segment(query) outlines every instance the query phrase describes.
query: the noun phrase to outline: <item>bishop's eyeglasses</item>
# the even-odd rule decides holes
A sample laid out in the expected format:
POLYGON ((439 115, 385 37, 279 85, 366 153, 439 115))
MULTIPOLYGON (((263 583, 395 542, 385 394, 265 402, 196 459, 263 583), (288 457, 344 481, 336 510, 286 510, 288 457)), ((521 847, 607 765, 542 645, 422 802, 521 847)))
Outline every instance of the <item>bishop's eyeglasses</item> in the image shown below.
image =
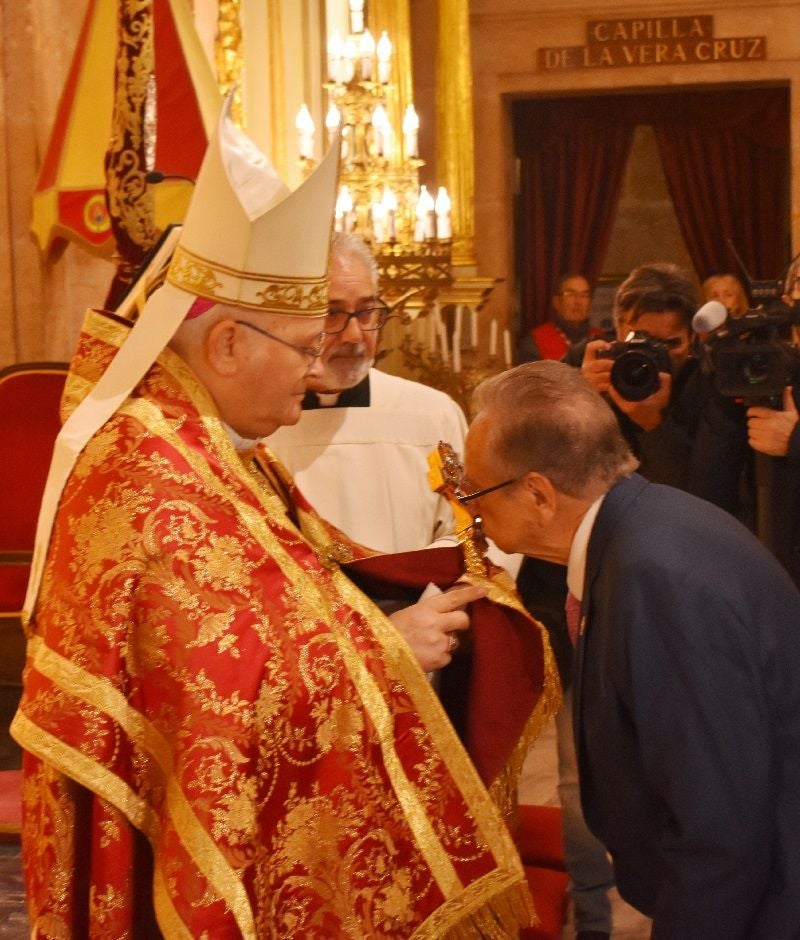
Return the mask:
POLYGON ((241 320, 236 320, 235 322, 248 328, 279 343, 297 351, 313 360, 319 358, 323 351, 325 344, 325 332, 321 333, 318 341, 312 346, 299 345, 286 340, 250 322, 241 320))

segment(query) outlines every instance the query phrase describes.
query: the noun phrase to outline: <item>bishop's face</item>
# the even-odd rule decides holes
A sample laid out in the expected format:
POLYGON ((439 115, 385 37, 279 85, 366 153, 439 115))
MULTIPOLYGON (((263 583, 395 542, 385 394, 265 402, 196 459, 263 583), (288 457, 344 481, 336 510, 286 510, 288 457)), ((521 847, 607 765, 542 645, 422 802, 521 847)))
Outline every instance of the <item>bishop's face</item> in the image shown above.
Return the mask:
POLYGON ((235 317, 232 323, 236 360, 236 370, 226 395, 227 412, 222 416, 243 438, 254 439, 271 434, 280 426, 296 424, 300 417, 303 399, 308 385, 322 373, 320 355, 323 317, 308 318, 297 316, 266 316, 230 307, 235 317))

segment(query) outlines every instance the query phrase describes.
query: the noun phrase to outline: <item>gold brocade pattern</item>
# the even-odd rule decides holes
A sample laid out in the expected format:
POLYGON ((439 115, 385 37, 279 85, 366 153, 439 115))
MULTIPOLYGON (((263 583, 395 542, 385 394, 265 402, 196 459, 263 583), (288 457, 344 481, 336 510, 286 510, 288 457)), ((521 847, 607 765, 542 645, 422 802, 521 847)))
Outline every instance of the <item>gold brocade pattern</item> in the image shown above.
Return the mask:
MULTIPOLYGON (((166 937, 444 937, 513 936, 528 911, 521 867, 508 833, 414 658, 391 624, 338 568, 336 543, 344 540, 299 503, 300 530, 292 521, 291 483, 265 450, 269 474, 249 471, 238 457, 209 397, 180 358, 166 349, 143 383, 85 448, 63 493, 32 630, 23 701, 12 731, 26 750, 26 873, 32 929, 40 937, 69 937, 76 916, 90 918, 92 936, 125 936, 152 915, 166 937), (144 880, 134 877, 146 849, 145 836, 153 855, 152 897, 140 894, 144 880), (91 871, 89 896, 82 896, 75 866, 91 871), (313 539, 329 560, 322 566, 313 539)), ((115 347, 116 330, 96 325, 94 341, 81 337, 85 360, 76 370, 83 383, 115 347)))

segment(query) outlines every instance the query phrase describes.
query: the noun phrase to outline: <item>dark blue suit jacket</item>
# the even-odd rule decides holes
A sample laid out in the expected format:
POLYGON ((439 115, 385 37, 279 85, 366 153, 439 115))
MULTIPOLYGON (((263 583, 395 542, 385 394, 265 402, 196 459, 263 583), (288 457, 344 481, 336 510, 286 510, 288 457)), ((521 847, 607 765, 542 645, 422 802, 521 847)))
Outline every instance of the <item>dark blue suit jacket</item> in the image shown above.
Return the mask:
POLYGON ((680 940, 780 940, 800 937, 800 594, 779 564, 742 525, 720 509, 676 489, 652 484, 636 474, 612 488, 601 507, 590 538, 574 683, 575 726, 583 807, 588 825, 612 852, 620 895, 655 920, 653 937, 680 940))

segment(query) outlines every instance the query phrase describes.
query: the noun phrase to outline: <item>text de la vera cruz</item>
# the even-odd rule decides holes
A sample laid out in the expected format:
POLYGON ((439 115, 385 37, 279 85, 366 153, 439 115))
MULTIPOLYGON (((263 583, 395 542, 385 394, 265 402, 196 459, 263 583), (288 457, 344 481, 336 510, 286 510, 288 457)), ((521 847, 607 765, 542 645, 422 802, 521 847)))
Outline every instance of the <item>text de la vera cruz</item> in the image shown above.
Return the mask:
POLYGON ((656 65, 697 64, 762 60, 766 58, 766 36, 720 37, 714 36, 714 17, 709 16, 638 18, 599 20, 587 22, 587 45, 579 46, 538 48, 538 71, 571 70, 593 68, 617 68, 656 65))

